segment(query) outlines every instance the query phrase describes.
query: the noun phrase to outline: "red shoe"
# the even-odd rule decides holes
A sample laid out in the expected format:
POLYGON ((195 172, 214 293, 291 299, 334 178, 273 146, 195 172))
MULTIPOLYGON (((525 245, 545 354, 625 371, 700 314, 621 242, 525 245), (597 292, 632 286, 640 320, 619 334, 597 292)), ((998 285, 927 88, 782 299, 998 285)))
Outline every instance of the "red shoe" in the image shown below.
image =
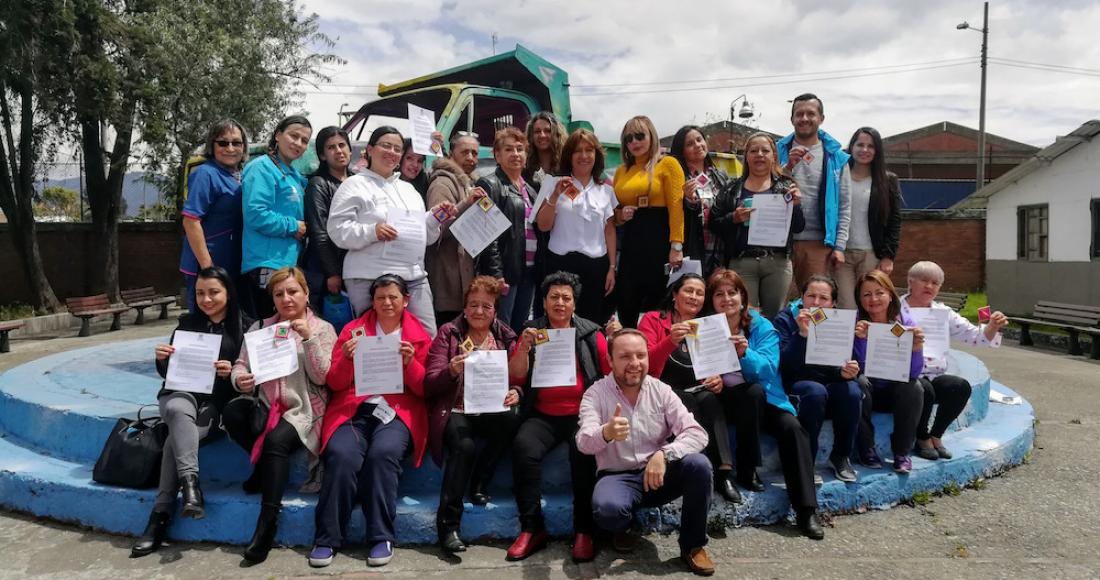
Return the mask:
POLYGON ((595 551, 593 538, 590 534, 582 533, 576 533, 572 550, 572 557, 574 562, 579 563, 592 561, 595 557, 595 551))
POLYGON ((534 532, 522 531, 507 551, 506 559, 509 561, 515 561, 524 559, 546 546, 548 538, 547 532, 543 531, 534 532))

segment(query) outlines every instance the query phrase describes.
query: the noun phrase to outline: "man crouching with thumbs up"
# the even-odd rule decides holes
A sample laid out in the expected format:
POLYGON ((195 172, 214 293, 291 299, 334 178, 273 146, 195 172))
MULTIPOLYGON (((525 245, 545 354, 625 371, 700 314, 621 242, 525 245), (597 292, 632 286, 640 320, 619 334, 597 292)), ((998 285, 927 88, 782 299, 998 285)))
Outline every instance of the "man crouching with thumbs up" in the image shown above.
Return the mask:
POLYGON ((608 351, 613 373, 596 382, 585 393, 580 404, 577 446, 581 452, 595 456, 599 475, 592 501, 595 524, 615 534, 614 547, 621 552, 633 547, 633 540, 627 533, 631 526, 634 509, 640 506, 656 507, 683 496, 679 541, 682 559, 695 574, 710 576, 716 570, 704 548, 707 542, 706 523, 712 488, 712 466, 702 452, 708 441, 706 433, 668 385, 648 375, 648 351, 645 336, 633 329, 623 329, 608 340, 608 351))

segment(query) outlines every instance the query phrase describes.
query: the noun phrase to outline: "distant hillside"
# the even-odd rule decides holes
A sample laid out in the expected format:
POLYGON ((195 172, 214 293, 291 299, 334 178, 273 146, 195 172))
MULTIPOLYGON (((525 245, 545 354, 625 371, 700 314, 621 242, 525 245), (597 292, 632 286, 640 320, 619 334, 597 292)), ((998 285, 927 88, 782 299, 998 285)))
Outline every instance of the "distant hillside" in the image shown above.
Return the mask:
MULTIPOLYGON (((154 186, 143 181, 144 172, 137 171, 126 174, 122 194, 124 201, 124 217, 135 217, 143 204, 152 205, 161 201, 163 196, 154 186)), ((80 177, 71 177, 60 179, 51 179, 43 183, 38 183, 36 189, 49 186, 59 186, 80 191, 80 177)))

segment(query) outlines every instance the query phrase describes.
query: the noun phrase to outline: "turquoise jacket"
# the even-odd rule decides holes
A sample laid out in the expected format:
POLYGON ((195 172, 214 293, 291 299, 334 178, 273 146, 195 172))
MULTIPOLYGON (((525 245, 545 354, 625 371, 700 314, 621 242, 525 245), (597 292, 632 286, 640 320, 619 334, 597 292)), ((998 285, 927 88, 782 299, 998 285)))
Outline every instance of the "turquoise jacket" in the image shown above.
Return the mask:
POLYGON ((796 415, 797 413, 784 390, 779 368, 780 352, 780 342, 779 335, 772 323, 757 311, 752 311, 750 328, 748 334, 748 347, 740 362, 742 376, 750 383, 759 383, 764 389, 767 402, 783 411, 796 415))
MULTIPOLYGON (((823 130, 819 130, 818 135, 826 156, 827 177, 825 181, 825 187, 824 200, 820 205, 823 211, 823 221, 825 232, 824 244, 835 249, 844 250, 837 247, 836 240, 838 231, 840 207, 840 182, 849 159, 850 155, 843 150, 843 145, 823 130)), ((794 137, 793 133, 777 142, 779 157, 779 165, 785 165, 788 161, 789 153, 794 137)))
POLYGON ((299 221, 304 221, 304 193, 307 180, 294 168, 274 159, 268 154, 247 163, 242 176, 243 233, 242 273, 263 267, 275 269, 296 265, 301 243, 295 238, 299 221))

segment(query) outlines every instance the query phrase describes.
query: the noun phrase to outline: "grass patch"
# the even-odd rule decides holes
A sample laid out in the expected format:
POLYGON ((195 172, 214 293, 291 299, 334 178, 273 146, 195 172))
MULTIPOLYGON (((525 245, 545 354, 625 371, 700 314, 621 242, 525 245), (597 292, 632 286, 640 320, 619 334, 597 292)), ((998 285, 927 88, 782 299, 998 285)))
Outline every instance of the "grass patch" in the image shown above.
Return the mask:
POLYGON ((967 294, 967 299, 963 309, 958 313, 974 324, 978 324, 978 309, 983 307, 989 304, 987 296, 985 292, 971 292, 967 294))
POLYGON ((970 487, 975 490, 982 490, 988 487, 988 482, 983 478, 978 478, 969 484, 970 487))
POLYGON ((0 321, 15 320, 32 317, 35 313, 33 307, 17 302, 8 305, 0 306, 0 321))
POLYGON ((959 558, 969 558, 970 554, 968 548, 966 544, 960 541, 961 542, 956 542, 955 548, 953 554, 954 557, 959 558))
POLYGON ((912 501, 914 505, 923 506, 928 505, 931 501, 933 497, 933 493, 926 491, 919 491, 914 493, 912 497, 912 501))
POLYGON ((951 482, 946 485, 943 489, 944 494, 952 497, 960 495, 962 490, 958 484, 951 482))

